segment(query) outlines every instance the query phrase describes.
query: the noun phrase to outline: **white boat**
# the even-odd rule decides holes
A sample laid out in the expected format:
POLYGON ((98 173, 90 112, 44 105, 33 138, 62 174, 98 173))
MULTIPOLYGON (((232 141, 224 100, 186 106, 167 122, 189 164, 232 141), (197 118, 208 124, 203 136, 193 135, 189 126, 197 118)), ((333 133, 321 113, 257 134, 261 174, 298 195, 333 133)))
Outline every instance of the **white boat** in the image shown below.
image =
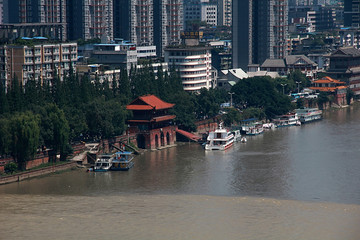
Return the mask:
POLYGON ((274 124, 277 128, 281 127, 296 126, 301 125, 301 123, 300 121, 297 113, 289 113, 284 115, 283 115, 273 120, 274 124))
POLYGON ((105 172, 109 170, 112 165, 113 157, 114 159, 114 154, 101 154, 103 155, 98 155, 100 156, 96 159, 95 164, 93 170, 93 171, 98 172, 105 172))
POLYGON ((301 123, 306 123, 322 119, 322 110, 320 110, 317 108, 301 108, 295 110, 298 116, 301 123))
POLYGON ((241 140, 241 135, 240 130, 233 130, 232 132, 234 136, 234 141, 236 142, 241 140))
POLYGON ((263 133, 264 131, 263 124, 259 123, 254 123, 256 124, 249 125, 243 128, 246 135, 258 135, 263 133))
POLYGON ((205 149, 208 150, 225 150, 229 148, 233 145, 234 139, 234 134, 226 129, 222 127, 222 123, 219 123, 219 128, 212 132, 210 132, 208 137, 207 138, 207 142, 205 145, 205 149))
POLYGON ((250 135, 255 135, 262 134, 264 131, 263 125, 260 121, 259 123, 256 118, 250 118, 252 119, 247 119, 242 121, 241 129, 241 133, 243 134, 250 135))
POLYGON ((247 141, 246 137, 242 137, 240 141, 243 143, 246 143, 247 141))

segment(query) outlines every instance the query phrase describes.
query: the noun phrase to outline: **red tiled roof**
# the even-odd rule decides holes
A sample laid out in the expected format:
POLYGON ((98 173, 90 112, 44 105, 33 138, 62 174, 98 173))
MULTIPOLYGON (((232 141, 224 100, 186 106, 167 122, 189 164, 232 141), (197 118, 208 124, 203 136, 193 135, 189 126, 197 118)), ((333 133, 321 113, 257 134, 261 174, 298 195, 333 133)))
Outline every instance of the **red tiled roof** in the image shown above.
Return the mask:
POLYGON ((164 101, 160 99, 154 95, 147 95, 139 97, 130 103, 126 108, 128 110, 149 110, 156 109, 154 110, 167 109, 171 108, 176 104, 171 104, 164 101))
POLYGON ((345 86, 340 86, 336 87, 309 87, 309 89, 322 91, 323 92, 335 92, 336 89, 344 89, 348 87, 345 86))
POLYGON ((338 80, 332 79, 331 77, 325 76, 327 77, 324 77, 318 80, 315 80, 312 82, 317 83, 334 83, 341 84, 345 84, 345 82, 342 82, 338 80))

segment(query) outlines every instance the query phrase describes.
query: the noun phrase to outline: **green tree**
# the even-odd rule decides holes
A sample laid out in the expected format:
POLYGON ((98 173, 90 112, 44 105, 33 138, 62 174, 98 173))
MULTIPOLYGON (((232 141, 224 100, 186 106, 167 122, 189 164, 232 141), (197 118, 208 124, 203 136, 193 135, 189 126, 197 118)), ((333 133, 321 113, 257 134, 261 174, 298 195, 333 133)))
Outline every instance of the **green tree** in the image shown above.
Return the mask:
POLYGON ((0 115, 5 113, 9 112, 9 107, 7 98, 4 84, 0 82, 0 115))
POLYGON ((231 91, 235 93, 233 98, 236 103, 242 106, 249 107, 258 108, 263 109, 268 119, 269 118, 273 118, 274 116, 283 114, 291 110, 292 108, 291 102, 289 97, 280 93, 276 88, 274 83, 270 77, 257 77, 253 78, 249 78, 240 80, 237 84, 233 86, 231 91))
POLYGON ((231 126, 231 124, 239 122, 241 119, 241 115, 239 111, 235 108, 229 108, 228 107, 227 112, 224 117, 224 124, 227 126, 231 126))
POLYGON ((8 100, 11 112, 20 111, 22 110, 23 104, 23 96, 22 83, 19 82, 17 77, 15 74, 14 77, 11 82, 11 87, 7 95, 8 96, 8 100))
POLYGON ((176 93, 169 98, 169 102, 174 103, 175 105, 171 112, 176 115, 176 119, 175 120, 179 128, 189 131, 194 131, 196 130, 195 119, 196 121, 195 114, 195 107, 194 103, 195 101, 194 96, 192 96, 184 91, 176 93))
POLYGON ((56 106, 58 105, 53 104, 49 104, 45 107, 46 111, 46 116, 42 116, 42 130, 44 130, 43 136, 45 145, 49 147, 54 150, 54 153, 60 153, 60 160, 66 160, 66 158, 70 152, 69 142, 69 138, 70 130, 68 122, 63 111, 56 106))
POLYGON ((2 118, 0 118, 0 154, 9 154, 11 149, 11 130, 10 119, 6 117, 2 118))
POLYGON ((31 160, 34 156, 37 150, 38 145, 39 141, 40 131, 40 119, 38 115, 35 115, 31 112, 25 112, 14 115, 11 119, 11 124, 12 154, 14 158, 17 162, 20 169, 25 169, 25 162, 31 160))
POLYGON ((8 163, 7 163, 4 168, 4 169, 6 173, 10 173, 11 174, 17 170, 18 166, 16 163, 12 162, 8 163))
POLYGON ((353 99, 354 95, 354 92, 350 89, 348 87, 346 95, 347 104, 349 105, 350 104, 352 99, 353 99))

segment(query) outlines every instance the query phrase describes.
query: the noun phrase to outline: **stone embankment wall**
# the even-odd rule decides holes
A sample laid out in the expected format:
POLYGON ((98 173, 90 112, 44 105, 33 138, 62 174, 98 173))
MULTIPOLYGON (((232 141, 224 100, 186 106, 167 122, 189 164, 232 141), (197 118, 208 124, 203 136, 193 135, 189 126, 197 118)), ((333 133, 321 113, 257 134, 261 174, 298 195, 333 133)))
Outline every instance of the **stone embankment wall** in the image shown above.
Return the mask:
POLYGON ((22 180, 47 174, 53 173, 59 171, 66 170, 75 167, 77 163, 75 162, 71 162, 63 164, 51 166, 35 170, 32 170, 8 176, 0 177, 0 185, 3 184, 9 183, 22 181, 22 180))

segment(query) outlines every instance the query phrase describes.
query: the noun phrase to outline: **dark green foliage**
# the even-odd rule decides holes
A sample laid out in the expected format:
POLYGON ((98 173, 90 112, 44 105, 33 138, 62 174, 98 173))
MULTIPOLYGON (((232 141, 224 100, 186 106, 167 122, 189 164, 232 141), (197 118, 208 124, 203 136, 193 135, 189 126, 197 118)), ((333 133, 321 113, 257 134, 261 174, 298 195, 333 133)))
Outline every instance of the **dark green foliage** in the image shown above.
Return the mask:
POLYGON ((218 90, 212 89, 208 90, 204 88, 200 90, 200 94, 196 94, 195 96, 196 102, 196 107, 197 119, 202 119, 209 118, 213 117, 217 115, 220 109, 220 104, 225 101, 226 97, 222 96, 227 94, 225 93, 227 92, 222 92, 218 90))
POLYGON ((12 174, 14 172, 18 169, 18 165, 15 163, 13 162, 9 162, 11 163, 7 163, 4 168, 5 172, 8 173, 12 174))
POLYGON ((10 119, 7 117, 3 117, 5 118, 0 118, 0 154, 3 153, 9 154, 11 150, 11 132, 10 119))
POLYGON ((232 88, 232 92, 234 92, 233 101, 240 106, 245 108, 250 107, 259 108, 263 110, 268 118, 273 118, 274 116, 283 114, 289 111, 292 107, 290 99, 288 96, 284 95, 277 90, 274 83, 271 78, 267 77, 257 77, 253 78, 242 79, 232 88))
POLYGON ((329 93, 324 92, 320 92, 320 94, 319 94, 317 99, 319 108, 322 109, 323 109, 325 104, 329 101, 328 94, 329 93))
POLYGON ((190 131, 194 131, 196 130, 195 121, 196 121, 195 114, 195 97, 183 91, 176 93, 169 97, 169 102, 174 103, 175 105, 173 111, 172 109, 172 113, 176 115, 176 124, 182 129, 190 131))
POLYGON ((68 122, 63 111, 58 108, 56 104, 48 104, 45 108, 45 115, 41 116, 42 135, 44 142, 45 146, 49 147, 56 152, 60 152, 60 160, 65 160, 68 153, 69 137, 70 130, 68 122))
POLYGON ((0 82, 0 115, 5 113, 9 112, 9 107, 7 98, 5 90, 4 84, 0 82))
POLYGON ((224 124, 227 126, 231 126, 231 124, 235 122, 239 122, 241 119, 242 114, 240 113, 238 109, 234 108, 226 108, 227 112, 224 117, 224 124))
POLYGON ((348 87, 346 95, 347 104, 349 105, 351 102, 351 98, 352 100, 354 96, 354 92, 350 89, 348 87))
POLYGON ((18 164, 19 168, 24 169, 24 163, 29 160, 33 158, 39 145, 40 129, 40 117, 37 115, 35 115, 31 112, 25 112, 23 113, 16 114, 10 119, 11 133, 11 152, 18 164))

